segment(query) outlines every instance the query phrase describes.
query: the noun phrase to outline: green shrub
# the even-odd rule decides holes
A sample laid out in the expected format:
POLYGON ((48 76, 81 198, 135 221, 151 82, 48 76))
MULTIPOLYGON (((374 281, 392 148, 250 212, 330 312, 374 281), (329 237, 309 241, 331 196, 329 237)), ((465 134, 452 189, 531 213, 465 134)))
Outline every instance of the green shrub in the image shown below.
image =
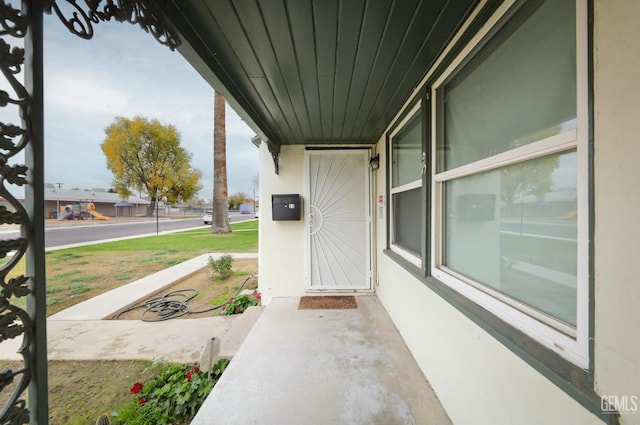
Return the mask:
POLYGON ((257 295, 253 296, 245 295, 239 295, 235 297, 231 297, 227 303, 221 307, 220 311, 220 315, 225 315, 242 314, 247 308, 251 306, 255 306, 259 305, 261 297, 258 293, 257 295))
POLYGON ((156 378, 146 383, 136 382, 130 390, 136 400, 119 412, 114 423, 125 425, 169 425, 177 422, 181 423, 192 419, 228 365, 229 360, 221 359, 215 364, 210 373, 200 370, 197 366, 193 366, 155 361, 152 366, 157 372, 156 378))
POLYGON ((232 263, 233 259, 231 255, 226 254, 216 259, 210 256, 208 260, 209 265, 210 269, 210 274, 213 278, 218 277, 223 280, 227 279, 232 273, 232 263))

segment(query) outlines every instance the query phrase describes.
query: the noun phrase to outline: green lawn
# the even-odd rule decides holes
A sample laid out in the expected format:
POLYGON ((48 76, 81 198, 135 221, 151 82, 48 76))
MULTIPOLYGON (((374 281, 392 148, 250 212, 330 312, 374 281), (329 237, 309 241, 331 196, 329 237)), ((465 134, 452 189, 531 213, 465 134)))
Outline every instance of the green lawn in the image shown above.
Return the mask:
POLYGON ((232 233, 223 235, 212 235, 209 228, 192 230, 176 233, 117 241, 66 249, 64 250, 67 254, 108 251, 146 251, 150 250, 159 251, 173 250, 198 254, 209 252, 257 252, 258 220, 231 224, 232 233))
MULTIPOLYGON (((209 228, 198 229, 165 235, 151 236, 50 251, 46 255, 46 269, 47 315, 53 314, 80 302, 158 271, 208 252, 230 253, 247 252, 257 252, 258 244, 258 221, 251 221, 231 224, 233 233, 221 235, 212 235, 209 228)), ((7 279, 25 274, 24 257, 9 274, 7 279)), ((20 307, 24 307, 24 298, 12 301, 20 307)), ((0 264, 7 263, 5 258, 0 264)))

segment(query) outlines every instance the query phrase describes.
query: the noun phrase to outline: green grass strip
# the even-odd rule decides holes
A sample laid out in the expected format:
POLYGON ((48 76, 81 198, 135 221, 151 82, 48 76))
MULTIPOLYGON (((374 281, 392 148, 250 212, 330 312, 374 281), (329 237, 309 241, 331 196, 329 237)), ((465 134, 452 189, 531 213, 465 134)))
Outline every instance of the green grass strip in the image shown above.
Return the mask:
MULTIPOLYGON (((104 251, 127 251, 150 250, 157 251, 190 252, 194 254, 210 252, 257 252, 258 233, 247 231, 217 235, 212 235, 209 228, 202 228, 172 234, 151 236, 97 244, 65 249, 65 253, 92 253, 104 251)), ((257 230, 257 222, 244 222, 231 225, 232 230, 257 230)))

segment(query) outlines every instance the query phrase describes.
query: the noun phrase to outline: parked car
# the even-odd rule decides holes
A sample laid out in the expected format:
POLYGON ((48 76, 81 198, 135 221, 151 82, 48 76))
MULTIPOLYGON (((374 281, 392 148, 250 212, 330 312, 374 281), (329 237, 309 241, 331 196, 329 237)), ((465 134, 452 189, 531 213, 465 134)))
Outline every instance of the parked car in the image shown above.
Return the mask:
POLYGON ((204 215, 203 216, 203 221, 205 225, 208 225, 212 223, 212 218, 213 212, 211 211, 205 211, 204 215))
MULTIPOLYGON (((208 225, 212 223, 212 219, 213 211, 206 211, 203 216, 203 221, 205 225, 208 225)), ((231 215, 229 215, 229 220, 231 220, 231 215)))

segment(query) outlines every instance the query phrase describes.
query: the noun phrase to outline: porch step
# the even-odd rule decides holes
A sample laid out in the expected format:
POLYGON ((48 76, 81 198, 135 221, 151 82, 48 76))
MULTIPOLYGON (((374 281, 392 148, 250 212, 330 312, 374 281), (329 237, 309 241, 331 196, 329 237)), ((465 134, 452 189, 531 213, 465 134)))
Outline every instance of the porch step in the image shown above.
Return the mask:
POLYGON ((264 308, 260 306, 252 306, 247 308, 243 314, 235 316, 235 319, 227 332, 223 335, 221 340, 220 357, 225 358, 232 358, 238 350, 240 346, 247 336, 262 313, 264 308))

